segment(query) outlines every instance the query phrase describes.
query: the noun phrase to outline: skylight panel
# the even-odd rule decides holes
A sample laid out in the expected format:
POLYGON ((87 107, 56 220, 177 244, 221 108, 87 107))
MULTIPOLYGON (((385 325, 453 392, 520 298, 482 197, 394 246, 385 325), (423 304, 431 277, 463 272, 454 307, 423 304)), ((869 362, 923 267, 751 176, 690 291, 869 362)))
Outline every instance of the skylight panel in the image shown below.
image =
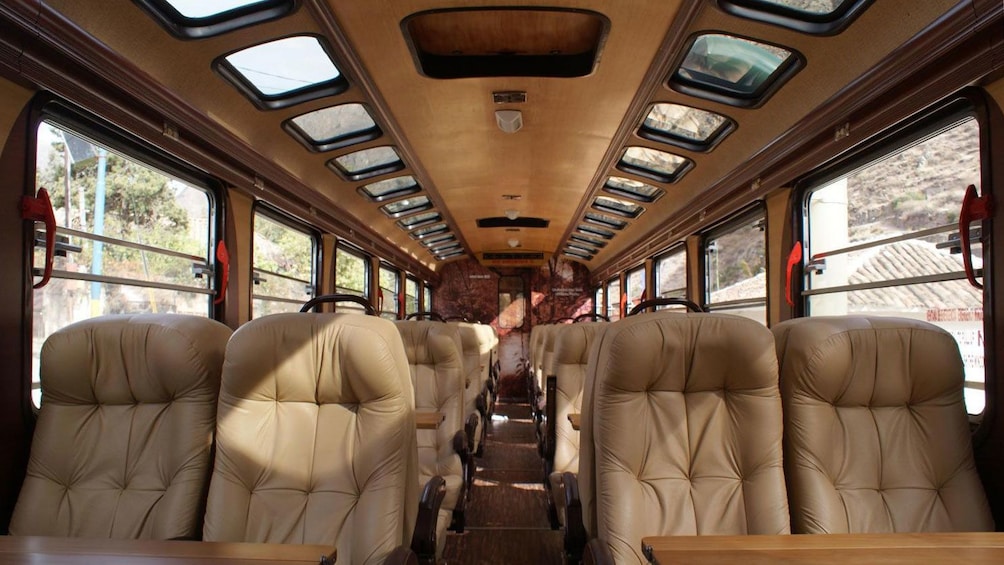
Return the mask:
POLYGON ((663 190, 654 186, 638 181, 621 177, 609 177, 602 190, 621 196, 648 203, 653 202, 664 194, 663 190))
POLYGON ((316 36, 303 35, 284 38, 252 46, 230 54, 217 61, 217 69, 261 109, 277 109, 321 97, 337 94, 347 89, 348 84, 328 54, 320 39, 316 36))
POLYGON ((677 182, 693 165, 693 161, 671 153, 644 147, 634 146, 626 149, 621 159, 617 164, 617 168, 623 171, 652 179, 658 182, 667 183, 677 182))
POLYGON ((296 8, 293 0, 134 0, 147 11, 169 32, 182 39, 197 39, 209 37, 252 25, 282 17, 292 12, 296 8))
POLYGON ((627 222, 608 215, 592 212, 586 212, 585 217, 585 221, 618 230, 622 230, 627 224, 627 222))
POLYGON ((380 202, 419 192, 421 189, 414 177, 410 175, 406 175, 379 181, 362 186, 358 190, 360 194, 373 201, 380 202))
POLYGON ((588 224, 580 224, 577 229, 580 232, 587 235, 597 236, 608 240, 614 238, 615 233, 609 230, 588 224))
POLYGON ((439 244, 430 247, 431 252, 437 255, 441 255, 450 251, 461 248, 461 244, 457 241, 452 241, 450 242, 442 242, 439 244))
POLYGON ((427 237, 447 232, 450 230, 446 223, 440 223, 432 225, 416 228, 410 233, 411 237, 418 240, 422 240, 427 237))
POLYGON ((442 217, 438 212, 433 211, 424 213, 414 214, 403 218, 397 221, 399 226, 407 231, 419 226, 441 221, 442 217))
POLYGON ((793 51, 778 46, 724 34, 705 34, 696 36, 691 42, 683 61, 671 77, 669 83, 672 88, 683 93, 741 107, 758 107, 802 66, 802 58, 793 51))
POLYGON ((658 103, 653 105, 643 121, 638 131, 638 135, 646 139, 678 146, 694 151, 710 151, 736 127, 735 122, 727 117, 719 114, 683 105, 667 103, 658 103))
POLYGON ((718 0, 719 6, 725 11, 733 15, 792 29, 808 34, 831 35, 838 33, 844 29, 871 4, 873 0, 718 0))
POLYGON ((434 255, 436 259, 440 261, 464 255, 465 253, 463 249, 457 249, 457 250, 449 252, 445 254, 441 255, 434 255))
POLYGON ((390 217, 395 218, 408 214, 429 209, 432 207, 432 203, 427 196, 421 195, 391 202, 379 208, 390 217))
POLYGON ((318 152, 328 151, 371 140, 381 136, 382 132, 363 105, 358 103, 351 103, 319 109, 293 118, 283 124, 284 128, 310 150, 318 152))
POLYGON ((637 218, 645 209, 640 205, 635 204, 626 201, 604 196, 597 196, 592 205, 593 208, 624 217, 631 218, 637 218))
POLYGON ((607 242, 600 239, 596 239, 576 232, 570 235, 570 240, 599 248, 604 248, 607 244, 607 242))
POLYGON ((451 233, 445 233, 437 235, 430 236, 420 242, 424 247, 432 247, 442 243, 452 241, 456 241, 455 235, 451 233))
POLYGON ((381 146, 358 151, 337 157, 328 163, 332 167, 349 181, 356 181, 404 169, 404 164, 395 149, 389 146, 381 146))
POLYGON ((574 250, 593 255, 599 250, 580 244, 570 242, 566 244, 566 249, 574 250))
POLYGON ((565 255, 570 256, 576 258, 587 260, 592 260, 594 256, 588 253, 570 248, 566 248, 563 252, 565 255))

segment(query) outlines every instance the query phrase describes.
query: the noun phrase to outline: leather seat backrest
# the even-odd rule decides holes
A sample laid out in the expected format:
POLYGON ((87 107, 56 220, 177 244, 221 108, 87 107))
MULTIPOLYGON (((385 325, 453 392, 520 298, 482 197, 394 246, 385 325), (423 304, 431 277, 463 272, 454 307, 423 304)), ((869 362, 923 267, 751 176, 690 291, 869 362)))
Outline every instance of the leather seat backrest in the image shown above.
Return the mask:
POLYGON ((395 322, 403 341, 415 393, 415 405, 417 410, 443 412, 445 419, 436 430, 418 430, 420 472, 422 476, 449 475, 460 476, 462 472, 460 459, 453 450, 452 439, 456 432, 463 429, 464 415, 463 396, 464 384, 460 337, 455 327, 440 322, 407 320, 395 322))
POLYGON ((812 533, 909 532, 994 530, 994 523, 973 461, 970 430, 963 398, 964 369, 957 345, 949 333, 931 324, 917 320, 877 317, 821 317, 796 319, 776 325, 775 331, 785 412, 785 461, 794 532, 812 533))
POLYGON ((479 323, 473 325, 478 336, 480 363, 481 378, 482 382, 487 382, 490 377, 490 365, 492 361, 492 352, 495 346, 495 335, 491 326, 479 323))
POLYGON ((216 461, 209 497, 204 532, 206 541, 328 544, 337 547, 339 563, 380 563, 397 545, 410 544, 419 499, 413 392, 401 337, 392 322, 374 317, 349 314, 287 313, 257 318, 237 329, 228 345, 219 402, 216 461))
POLYGON ((473 324, 462 322, 451 322, 447 324, 456 330, 460 338, 463 370, 465 384, 465 388, 469 389, 473 388, 475 391, 480 392, 480 341, 477 328, 473 324))
POLYGON ((547 377, 554 375, 554 368, 553 364, 554 356, 554 348, 557 336, 564 328, 568 327, 568 324, 555 324, 548 327, 542 338, 543 342, 542 367, 541 380, 542 390, 547 377))
POLYGON ((530 344, 531 378, 537 381, 541 369, 542 353, 542 339, 546 325, 537 325, 532 327, 530 337, 530 344))
POLYGON ((685 314, 665 311, 631 317, 609 325, 592 349, 584 387, 579 474, 585 526, 590 533, 607 541, 617 563, 644 563, 640 542, 645 535, 785 534, 790 530, 782 465, 782 417, 772 334, 762 325, 747 319, 721 314, 685 314))
POLYGON ((26 476, 9 528, 12 534, 114 538, 163 539, 198 536, 209 469, 221 369, 230 328, 213 320, 191 316, 163 314, 99 317, 73 324, 53 333, 41 347, 40 370, 43 394, 26 476))
POLYGON ((557 392, 556 398, 555 445, 553 472, 578 472, 579 452, 579 431, 573 429, 568 419, 568 414, 581 412, 583 385, 587 367, 590 347, 609 325, 604 322, 597 323, 578 323, 565 326, 556 339, 554 358, 557 392))

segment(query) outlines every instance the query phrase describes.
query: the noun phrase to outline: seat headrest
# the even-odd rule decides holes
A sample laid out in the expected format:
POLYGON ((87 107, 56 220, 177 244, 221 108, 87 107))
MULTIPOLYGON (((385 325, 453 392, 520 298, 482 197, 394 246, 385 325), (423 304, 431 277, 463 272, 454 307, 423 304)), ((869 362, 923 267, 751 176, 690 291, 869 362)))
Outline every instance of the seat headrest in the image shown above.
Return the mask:
POLYGON ((578 323, 567 326, 560 333, 556 340, 554 351, 555 357, 554 361, 555 365, 587 365, 590 346, 597 338, 610 324, 600 322, 601 323, 578 323))
POLYGON ((455 363, 462 367, 462 345, 460 335, 455 327, 445 323, 430 321, 403 320, 394 322, 398 329, 405 348, 409 364, 414 365, 435 365, 443 363, 455 363))

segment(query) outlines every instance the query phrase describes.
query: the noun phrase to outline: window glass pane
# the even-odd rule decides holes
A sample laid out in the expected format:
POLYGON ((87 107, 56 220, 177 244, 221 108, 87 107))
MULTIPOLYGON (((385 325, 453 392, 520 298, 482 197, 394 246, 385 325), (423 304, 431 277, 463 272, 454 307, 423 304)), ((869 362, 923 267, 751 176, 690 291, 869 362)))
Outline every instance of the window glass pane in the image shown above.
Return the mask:
POLYGON ((593 207, 595 208, 610 212, 622 216, 632 218, 636 218, 644 211, 644 207, 626 201, 604 196, 599 196, 594 200, 593 207))
POLYGON ((443 233, 449 230, 448 226, 444 223, 441 223, 422 227, 416 229, 411 232, 412 236, 417 239, 423 239, 428 236, 443 233))
POLYGON ((603 187, 606 191, 643 202, 653 202, 665 193, 663 190, 649 184, 634 180, 621 177, 610 177, 607 182, 603 187))
POLYGON ((375 201, 380 201, 417 192, 421 190, 413 176, 407 175, 383 180, 363 186, 360 190, 369 198, 375 201))
POLYGON ((524 280, 519 276, 501 276, 499 279, 498 302, 499 311, 498 324, 499 329, 511 329, 523 327, 527 308, 527 303, 524 280))
POLYGON ((768 80, 793 54, 789 51, 779 47, 723 34, 706 34, 698 37, 693 44, 675 76, 680 79, 697 83, 713 90, 721 90, 745 96, 752 96, 766 86, 768 80))
MULTIPOLYGON (((369 259, 359 254, 350 251, 338 245, 336 249, 336 269, 335 280, 337 293, 350 294, 365 298, 369 298, 369 259)), ((336 304, 336 311, 355 313, 364 313, 365 309, 361 306, 349 302, 336 304)))
POLYGON ((838 11, 845 4, 851 0, 746 0, 745 3, 771 5, 790 9, 807 14, 822 15, 828 15, 838 11))
POLYGON ((578 249, 569 246, 562 252, 566 255, 577 258, 587 260, 591 260, 595 255, 580 248, 578 249))
POLYGON ((586 224, 582 224, 578 226, 578 232, 591 236, 597 236, 608 240, 614 237, 615 233, 612 231, 592 225, 586 224))
POLYGON ((659 298, 685 298, 687 289, 686 251, 682 248, 657 258, 655 262, 655 282, 659 298))
POLYGON ((456 240, 455 236, 451 233, 445 233, 428 237, 420 241, 424 247, 432 247, 445 242, 455 241, 456 240))
POLYGON ((464 255, 463 249, 458 249, 456 250, 447 252, 441 255, 434 254, 437 260, 443 260, 459 256, 464 255))
MULTIPOLYGON (((762 214, 709 235, 705 242, 706 303, 716 310, 721 310, 717 303, 728 307, 747 308, 758 321, 762 310, 765 323, 766 289, 766 242, 762 214)), ((733 313, 744 315, 749 313, 745 309, 733 313)))
POLYGON ((629 313, 632 308, 647 298, 647 291, 645 283, 645 273, 644 268, 640 268, 627 273, 625 282, 626 286, 625 290, 626 296, 626 309, 629 313))
POLYGON ((252 316, 256 317, 277 312, 298 311, 303 304, 313 296, 314 238, 309 234, 275 220, 257 211, 254 218, 254 239, 253 260, 254 264, 253 305, 252 316))
POLYGON ((400 158, 394 148, 387 146, 381 146, 355 152, 340 156, 334 159, 340 169, 347 173, 352 174, 362 173, 369 170, 382 168, 400 162, 400 158))
MULTIPOLYGON (((983 292, 967 284, 957 240, 959 208, 967 185, 981 186, 980 124, 974 119, 966 118, 812 190, 807 199, 807 239, 810 258, 825 254, 824 261, 814 261, 804 285, 809 289, 808 315, 885 315, 926 320, 946 329, 956 338, 965 363, 967 408, 972 415, 982 412, 985 401, 983 386, 985 372, 983 292), (857 285, 871 285, 879 288, 846 289, 857 285)), ((973 237, 973 267, 980 270, 983 250, 978 237, 973 237)))
POLYGON ((613 279, 607 285, 606 293, 607 301, 607 309, 606 314, 610 321, 617 321, 620 317, 620 302, 621 298, 620 287, 620 281, 617 279, 613 279))
POLYGON ((585 244, 593 247, 600 248, 607 246, 607 242, 600 239, 595 238, 580 234, 577 232, 570 235, 570 240, 575 242, 585 244))
POLYGON ((187 18, 197 19, 215 16, 235 9, 258 4, 264 4, 272 0, 215 0, 211 2, 204 0, 164 0, 183 16, 187 18))
POLYGON ((410 314, 418 311, 419 305, 419 281, 410 277, 406 278, 405 297, 405 315, 410 314))
POLYGON ((337 79, 341 74, 316 37, 306 36, 294 36, 261 44, 241 50, 225 57, 226 61, 249 83, 264 97, 277 97, 337 79))
MULTIPOLYGON (((32 399, 37 406, 41 398, 37 359, 43 343, 53 332, 72 323, 105 314, 172 313, 209 316, 214 293, 212 249, 212 207, 206 190, 165 174, 141 162, 86 139, 52 123, 43 121, 37 128, 36 188, 47 188, 52 201, 57 225, 57 241, 67 245, 66 255, 55 257, 53 275, 48 285, 33 292, 32 399), (95 240, 98 236, 112 240, 95 240)), ((37 270, 44 266, 44 247, 37 247, 32 263, 37 270)))
POLYGON ((432 288, 427 285, 424 288, 424 309, 427 311, 433 311, 432 294, 432 288))
POLYGON ((602 314, 604 313, 603 301, 604 295, 604 288, 602 286, 595 288, 594 296, 593 313, 602 314))
POLYGON ((627 224, 627 222, 608 215, 591 212, 586 212, 585 217, 586 221, 619 230, 623 229, 627 224))
POLYGON ((403 218, 397 222, 399 226, 406 231, 418 226, 441 221, 442 217, 438 212, 432 211, 433 212, 428 212, 411 215, 403 218))
POLYGON ((629 172, 652 178, 657 181, 667 183, 674 182, 692 166, 692 162, 685 158, 674 154, 649 148, 635 146, 627 148, 621 159, 617 164, 617 168, 629 172))
POLYGON ((594 255, 598 250, 583 244, 569 242, 567 245, 567 250, 577 252, 584 253, 590 255, 594 255))
POLYGON ((313 142, 317 144, 360 133, 375 127, 375 123, 366 110, 361 104, 352 103, 321 109, 292 118, 292 122, 313 142))
POLYGON ((392 217, 396 217, 413 212, 427 209, 433 207, 427 196, 422 195, 403 199, 389 203, 380 208, 386 214, 392 217))
POLYGON ((448 251, 461 248, 461 244, 457 241, 451 241, 449 242, 443 242, 430 247, 430 251, 434 254, 438 255, 442 255, 448 251))
POLYGON ((399 283, 400 277, 397 270, 382 265, 378 270, 379 282, 381 293, 379 304, 382 316, 391 319, 397 319, 399 283))
POLYGON ((684 140, 700 142, 707 142, 719 133, 721 128, 728 123, 729 119, 722 115, 687 106, 667 103, 660 103, 654 105, 643 121, 643 127, 666 135, 684 140))

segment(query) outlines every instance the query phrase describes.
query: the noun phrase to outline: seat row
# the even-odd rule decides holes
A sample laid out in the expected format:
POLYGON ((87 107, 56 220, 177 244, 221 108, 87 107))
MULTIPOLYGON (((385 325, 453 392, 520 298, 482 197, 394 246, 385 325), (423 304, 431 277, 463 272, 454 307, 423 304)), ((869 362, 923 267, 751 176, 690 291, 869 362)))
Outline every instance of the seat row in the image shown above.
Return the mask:
POLYGON ((210 319, 177 315, 106 316, 74 324, 51 335, 42 348, 40 366, 43 395, 26 475, 11 521, 10 534, 56 536, 326 544, 337 548, 339 563, 403 562, 415 557, 430 564, 442 556, 446 527, 453 521, 462 528, 467 481, 472 465, 464 419, 464 369, 460 333, 455 325, 425 321, 391 322, 370 316, 302 313, 273 315, 253 320, 234 331, 210 319), (416 410, 432 412, 443 421, 432 429, 416 429, 416 410))
POLYGON ((642 536, 963 531, 993 530, 994 525, 973 460, 969 423, 963 400, 964 367, 953 336, 929 323, 908 319, 861 316, 802 318, 778 324, 772 331, 751 320, 722 314, 660 312, 630 317, 611 324, 556 325, 551 369, 556 388, 554 414, 548 414, 546 434, 555 443, 547 482, 566 533, 566 552, 576 561, 588 539, 589 560, 600 563, 643 564, 642 536), (566 414, 581 411, 581 432, 573 430, 566 414))

